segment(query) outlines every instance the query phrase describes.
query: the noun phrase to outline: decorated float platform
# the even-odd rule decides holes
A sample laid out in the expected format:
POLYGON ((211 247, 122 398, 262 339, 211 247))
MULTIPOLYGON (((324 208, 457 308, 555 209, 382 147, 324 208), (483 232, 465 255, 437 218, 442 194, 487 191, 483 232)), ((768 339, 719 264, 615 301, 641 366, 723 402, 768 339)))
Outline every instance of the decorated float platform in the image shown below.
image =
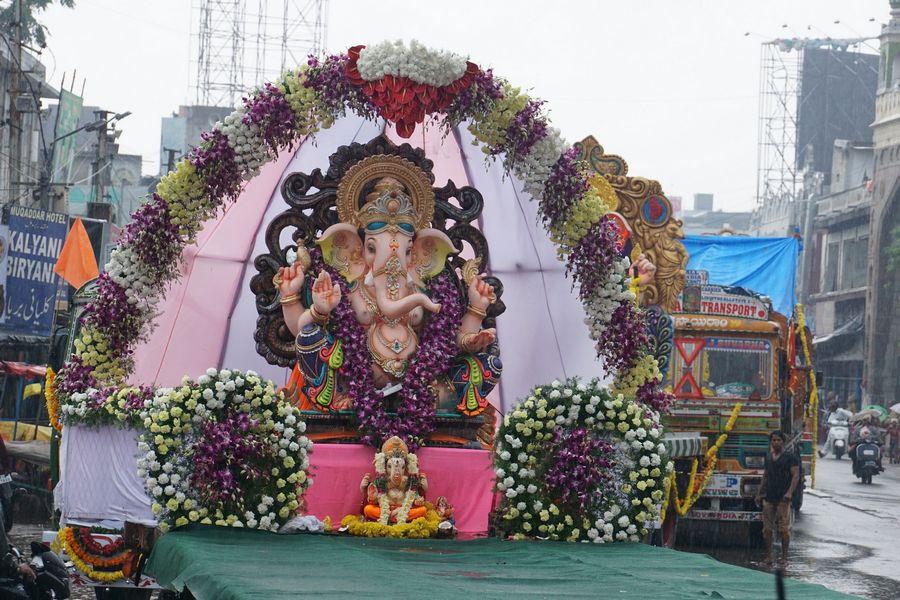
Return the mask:
MULTIPOLYGON (((757 589, 772 578, 643 545, 678 495, 672 459, 702 452, 699 440, 668 444, 660 416, 673 400, 661 384, 671 351, 672 321, 667 313, 683 288, 686 257, 679 223, 658 182, 628 175, 624 159, 606 153, 592 137, 570 146, 550 124, 541 102, 461 56, 395 42, 315 59, 250 95, 166 176, 126 227, 103 275, 76 295, 71 356, 58 374, 48 373, 48 408, 60 436, 60 483, 54 494, 62 519, 56 546, 74 560, 83 582, 146 586, 187 587, 196 598, 271 598, 332 590, 374 595, 427 595, 451 585, 487 596, 512 592, 596 594, 601 572, 636 597, 668 595, 674 580, 694 591, 733 584, 757 589), (491 540, 383 540, 493 535, 491 540)), ((710 467, 685 492, 685 507, 703 490, 710 467)))
MULTIPOLYGON (((522 597, 661 598, 671 599, 722 598, 730 600, 753 600, 776 597, 775 579, 769 574, 724 564, 709 557, 635 543, 604 546, 580 544, 549 544, 538 541, 506 542, 491 538, 465 541, 334 537, 323 535, 282 536, 260 532, 199 528, 175 531, 160 539, 147 567, 160 583, 177 590, 188 587, 196 598, 237 599, 265 598, 269 600, 320 596, 343 597, 514 598, 522 597)), ((795 600, 819 600, 850 598, 821 586, 787 580, 785 584, 786 597, 795 600)))

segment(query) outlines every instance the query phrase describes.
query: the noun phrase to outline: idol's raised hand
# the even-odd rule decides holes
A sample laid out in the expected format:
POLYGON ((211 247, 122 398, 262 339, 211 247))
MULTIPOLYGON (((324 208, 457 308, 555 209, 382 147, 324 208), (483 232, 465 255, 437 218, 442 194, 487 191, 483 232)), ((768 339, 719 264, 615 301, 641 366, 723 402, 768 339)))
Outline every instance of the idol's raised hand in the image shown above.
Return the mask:
POLYGON ((471 280, 468 289, 468 299, 469 305, 480 310, 485 310, 495 299, 493 286, 484 281, 485 274, 481 274, 471 280))
POLYGON ((288 267, 280 267, 273 280, 278 290, 282 297, 287 297, 291 295, 297 294, 301 291, 305 278, 305 274, 300 264, 296 263, 288 267))
POLYGON ((322 315, 328 315, 339 304, 341 297, 341 291, 338 283, 333 283, 329 274, 323 270, 312 285, 312 290, 313 304, 317 312, 322 315))

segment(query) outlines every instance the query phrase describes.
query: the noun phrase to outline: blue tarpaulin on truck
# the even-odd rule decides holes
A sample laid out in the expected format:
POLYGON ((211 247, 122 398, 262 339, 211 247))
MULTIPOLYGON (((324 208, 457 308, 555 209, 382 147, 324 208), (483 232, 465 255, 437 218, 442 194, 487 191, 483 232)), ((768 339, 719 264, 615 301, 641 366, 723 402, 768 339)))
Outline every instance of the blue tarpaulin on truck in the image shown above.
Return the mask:
POLYGON ((800 248, 799 239, 792 237, 761 237, 688 235, 683 241, 689 255, 688 269, 708 271, 710 284, 741 287, 771 298, 775 310, 787 316, 791 316, 796 300, 795 285, 797 260, 800 248))

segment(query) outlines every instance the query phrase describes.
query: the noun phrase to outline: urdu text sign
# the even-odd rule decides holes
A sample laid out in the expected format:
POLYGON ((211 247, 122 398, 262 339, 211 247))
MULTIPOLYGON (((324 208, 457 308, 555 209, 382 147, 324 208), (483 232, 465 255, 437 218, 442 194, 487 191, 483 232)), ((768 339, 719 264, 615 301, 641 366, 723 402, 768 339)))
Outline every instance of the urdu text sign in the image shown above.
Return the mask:
POLYGON ((59 279, 53 269, 62 248, 68 229, 68 215, 18 206, 9 208, 9 239, 6 278, 7 288, 4 329, 9 332, 26 335, 51 336, 59 279))

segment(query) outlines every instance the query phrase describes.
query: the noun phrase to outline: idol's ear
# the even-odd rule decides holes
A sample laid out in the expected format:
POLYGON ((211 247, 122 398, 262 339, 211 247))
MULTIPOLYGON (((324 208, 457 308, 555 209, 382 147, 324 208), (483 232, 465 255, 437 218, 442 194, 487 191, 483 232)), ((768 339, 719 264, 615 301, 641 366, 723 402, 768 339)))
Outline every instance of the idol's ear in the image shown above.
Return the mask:
POLYGON ((325 230, 322 235, 316 242, 321 248, 324 261, 330 266, 336 269, 348 282, 352 282, 363 276, 367 270, 362 251, 362 241, 355 226, 345 223, 338 223, 325 230))
POLYGON ((409 271, 416 284, 420 286, 427 280, 436 275, 444 268, 448 256, 457 252, 450 238, 442 232, 433 228, 426 228, 418 231, 413 245, 409 271))

